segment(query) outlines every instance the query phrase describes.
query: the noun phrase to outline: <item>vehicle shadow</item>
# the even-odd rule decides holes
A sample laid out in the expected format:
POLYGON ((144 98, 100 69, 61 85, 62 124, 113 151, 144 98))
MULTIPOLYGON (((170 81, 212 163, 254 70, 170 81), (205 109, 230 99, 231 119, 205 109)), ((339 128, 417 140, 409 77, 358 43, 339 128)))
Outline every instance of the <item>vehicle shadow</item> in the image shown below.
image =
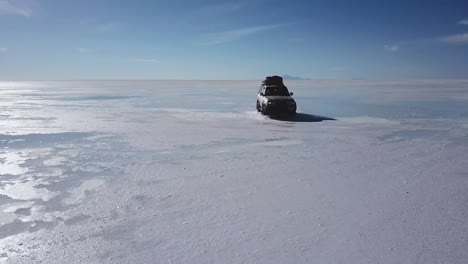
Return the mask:
POLYGON ((306 114, 304 113, 296 113, 296 115, 289 116, 285 115, 269 115, 270 119, 281 121, 296 122, 313 122, 332 121, 336 121, 336 119, 322 116, 306 114))

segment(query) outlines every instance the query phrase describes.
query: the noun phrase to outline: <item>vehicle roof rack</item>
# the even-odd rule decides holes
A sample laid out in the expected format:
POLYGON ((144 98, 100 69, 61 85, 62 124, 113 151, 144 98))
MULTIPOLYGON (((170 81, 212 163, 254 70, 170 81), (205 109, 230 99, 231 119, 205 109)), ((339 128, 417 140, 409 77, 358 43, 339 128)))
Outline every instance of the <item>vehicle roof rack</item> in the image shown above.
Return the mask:
POLYGON ((273 75, 275 76, 267 76, 263 82, 262 80, 262 84, 265 85, 280 85, 284 86, 283 79, 281 76, 273 75))

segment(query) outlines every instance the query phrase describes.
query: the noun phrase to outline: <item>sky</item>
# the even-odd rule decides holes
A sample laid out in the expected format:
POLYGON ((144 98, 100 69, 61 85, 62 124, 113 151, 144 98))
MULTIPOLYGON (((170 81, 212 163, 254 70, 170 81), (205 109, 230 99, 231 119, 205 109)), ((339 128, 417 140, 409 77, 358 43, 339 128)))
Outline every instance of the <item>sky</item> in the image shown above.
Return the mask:
POLYGON ((265 75, 290 75, 316 79, 452 79, 468 78, 468 1, 397 1, 373 1, 253 0, 204 0, 182 1, 141 0, 137 1, 103 0, 0 0, 0 80, 64 80, 87 79, 173 79, 222 80, 262 79, 265 75))

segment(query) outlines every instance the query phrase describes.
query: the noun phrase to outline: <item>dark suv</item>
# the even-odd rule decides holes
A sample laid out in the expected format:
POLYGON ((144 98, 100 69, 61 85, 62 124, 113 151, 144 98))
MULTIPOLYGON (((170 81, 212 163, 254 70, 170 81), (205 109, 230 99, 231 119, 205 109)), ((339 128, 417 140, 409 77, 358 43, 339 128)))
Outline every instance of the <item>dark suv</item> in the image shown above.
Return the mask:
POLYGON ((269 85, 264 82, 261 86, 258 92, 257 97, 257 106, 256 104, 257 111, 261 112, 263 115, 278 114, 288 114, 295 115, 297 108, 295 100, 291 96, 294 94, 289 92, 286 86, 279 84, 269 85))

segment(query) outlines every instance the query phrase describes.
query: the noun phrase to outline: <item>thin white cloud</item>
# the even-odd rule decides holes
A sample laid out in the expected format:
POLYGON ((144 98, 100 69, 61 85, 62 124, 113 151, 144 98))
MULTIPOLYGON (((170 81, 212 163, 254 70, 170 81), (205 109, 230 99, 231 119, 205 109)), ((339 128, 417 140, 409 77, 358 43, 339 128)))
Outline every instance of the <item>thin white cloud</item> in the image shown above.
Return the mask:
POLYGON ((466 25, 468 25, 468 18, 464 19, 463 19, 459 21, 459 24, 466 25))
POLYGON ((396 52, 400 49, 399 45, 391 44, 393 45, 384 45, 384 50, 390 52, 396 52))
POLYGON ((199 45, 206 46, 216 45, 229 42, 235 41, 261 32, 270 30, 285 26, 285 24, 277 24, 275 25, 264 25, 238 29, 220 32, 209 34, 204 36, 204 40, 195 44, 199 45))
POLYGON ((80 48, 76 48, 76 51, 83 54, 92 52, 92 50, 87 48, 79 47, 80 48))
POLYGON ((115 23, 104 23, 106 24, 101 24, 96 26, 95 29, 96 31, 101 32, 108 32, 115 31, 117 28, 117 24, 115 23))
POLYGON ((136 62, 149 63, 158 63, 159 61, 158 59, 150 58, 136 58, 135 60, 136 62))
POLYGON ((31 17, 33 13, 31 7, 34 3, 33 4, 33 0, 14 0, 16 1, 8 0, 0 0, 0 15, 14 15, 26 17, 31 17))
POLYGON ((8 50, 8 48, 4 47, 0 47, 0 53, 6 53, 8 50))
POLYGON ((467 44, 468 42, 468 33, 460 33, 462 34, 458 34, 447 36, 440 38, 439 37, 439 41, 446 43, 455 44, 467 44))

